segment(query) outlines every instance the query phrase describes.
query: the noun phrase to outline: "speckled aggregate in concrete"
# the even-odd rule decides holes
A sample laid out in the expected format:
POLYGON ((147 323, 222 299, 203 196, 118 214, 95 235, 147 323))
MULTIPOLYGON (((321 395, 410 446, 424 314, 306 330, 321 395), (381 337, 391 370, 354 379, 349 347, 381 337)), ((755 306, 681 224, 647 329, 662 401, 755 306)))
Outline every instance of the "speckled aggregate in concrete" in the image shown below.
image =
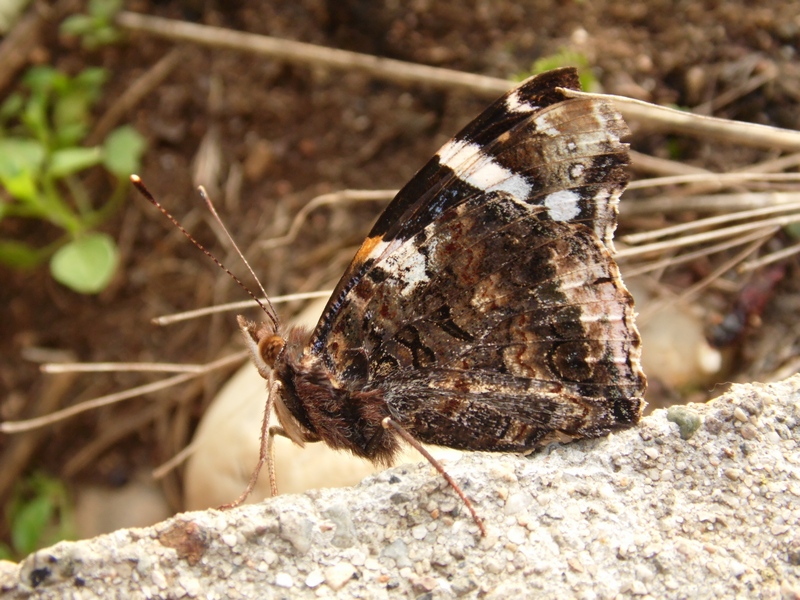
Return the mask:
POLYGON ((531 456, 469 454, 446 467, 476 504, 489 529, 488 538, 481 538, 474 522, 444 481, 426 464, 402 466, 369 478, 357 487, 286 496, 225 513, 211 511, 184 513, 150 528, 123 530, 90 540, 59 544, 30 556, 20 564, 0 563, 0 590, 5 598, 420 598, 618 598, 800 598, 800 375, 780 383, 743 385, 711 403, 655 412, 637 428, 600 440, 578 442, 531 456))

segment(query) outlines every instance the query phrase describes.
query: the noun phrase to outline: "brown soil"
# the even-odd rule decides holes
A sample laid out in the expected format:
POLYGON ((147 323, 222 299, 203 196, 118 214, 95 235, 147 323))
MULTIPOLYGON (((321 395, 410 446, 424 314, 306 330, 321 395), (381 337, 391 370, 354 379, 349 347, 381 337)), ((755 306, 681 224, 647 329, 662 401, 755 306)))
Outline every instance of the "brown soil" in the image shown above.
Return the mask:
MULTIPOLYGON (((319 193, 346 188, 398 188, 461 125, 477 114, 486 101, 468 94, 396 85, 357 74, 286 65, 259 57, 186 45, 178 68, 125 118, 149 139, 142 176, 150 188, 193 234, 237 274, 245 271, 216 233, 193 188, 192 168, 204 139, 222 160, 211 189, 223 218, 271 294, 312 290, 329 283, 341 272, 382 205, 378 202, 316 211, 291 248, 261 253, 255 243, 282 233, 297 210, 319 193), (231 172, 243 173, 241 187, 231 189, 231 172)), ((309 0, 164 1, 130 0, 128 10, 507 78, 526 72, 534 60, 573 47, 585 56, 604 91, 693 107, 716 97, 766 65, 778 69, 778 78, 716 111, 717 116, 800 129, 799 19, 793 2, 767 0, 754 9, 752 2, 595 0, 590 2, 460 2, 448 1, 407 3, 309 0)), ((37 368, 43 350, 81 361, 146 361, 204 363, 241 347, 234 317, 225 315, 162 328, 149 324, 153 316, 244 298, 244 294, 155 210, 132 193, 124 208, 102 228, 122 242, 123 265, 110 288, 95 298, 75 294, 53 282, 45 269, 25 274, 0 268, 0 296, 5 316, 0 322, 0 378, 2 419, 20 418, 156 379, 138 374, 44 377, 37 368)), ((19 474, 41 469, 71 481, 124 482, 136 467, 158 465, 185 445, 222 375, 195 384, 83 414, 38 435, 33 452, 20 451, 18 438, 0 437, 4 468, 19 474), (65 472, 65 464, 93 443, 83 467, 65 472)), ((31 58, 74 73, 87 65, 102 65, 113 73, 98 116, 175 44, 140 34, 114 47, 88 53, 61 37, 51 21, 31 58)), ((632 138, 633 149, 717 170, 731 170, 768 157, 765 152, 652 134, 632 138)), ((796 302, 798 262, 790 258, 761 319, 784 332, 798 320, 796 302)), ((777 367, 763 362, 773 349, 752 329, 735 343, 740 359, 726 378, 756 377, 777 367)), ((40 223, 0 222, 0 234, 43 240, 54 234, 40 223)), ((682 271, 688 283, 709 271, 703 261, 682 271)), ((709 300, 719 313, 736 299, 733 292, 709 300)), ((174 481, 168 485, 172 501, 179 509, 179 494, 174 481)), ((94 175, 98 195, 108 191, 102 178, 94 175)))

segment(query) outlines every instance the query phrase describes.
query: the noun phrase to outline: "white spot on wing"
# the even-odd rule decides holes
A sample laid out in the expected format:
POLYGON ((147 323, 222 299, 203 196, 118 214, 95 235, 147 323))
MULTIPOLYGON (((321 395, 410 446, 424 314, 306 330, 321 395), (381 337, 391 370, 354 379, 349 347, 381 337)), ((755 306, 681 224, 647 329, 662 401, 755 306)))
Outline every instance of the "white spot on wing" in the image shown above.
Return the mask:
MULTIPOLYGON (((426 272, 427 258, 412 241, 407 241, 397 251, 386 259, 386 266, 399 283, 401 296, 408 296, 419 286, 427 283, 430 279, 426 272)), ((435 251, 435 243, 430 243, 427 251, 431 253, 435 251)))
POLYGON ((515 90, 506 98, 506 107, 509 112, 518 113, 523 113, 532 112, 540 108, 532 105, 527 102, 519 100, 519 90, 515 90))
POLYGON ((499 164, 489 155, 484 153, 477 144, 472 144, 462 140, 450 140, 438 153, 440 164, 451 168, 462 180, 471 185, 486 192, 497 191, 506 192, 518 198, 527 198, 533 188, 524 176, 515 173, 499 164))
POLYGON ((576 192, 569 190, 562 190, 550 194, 545 198, 544 203, 549 212, 549 216, 555 221, 568 221, 574 219, 580 212, 579 202, 580 198, 576 192))

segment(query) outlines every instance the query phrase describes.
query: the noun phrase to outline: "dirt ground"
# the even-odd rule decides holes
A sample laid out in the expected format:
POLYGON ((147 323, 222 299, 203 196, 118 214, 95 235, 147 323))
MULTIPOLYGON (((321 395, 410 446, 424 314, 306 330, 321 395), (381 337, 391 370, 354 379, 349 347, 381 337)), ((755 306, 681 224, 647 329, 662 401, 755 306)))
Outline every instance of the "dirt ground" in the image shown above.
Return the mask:
MULTIPOLYGON (((318 194, 348 188, 397 189, 462 125, 478 113, 487 101, 464 92, 396 85, 360 74, 288 65, 260 57, 134 35, 121 44, 88 53, 58 34, 56 16, 81 8, 81 2, 61 2, 30 61, 53 64, 73 74, 87 65, 105 66, 112 73, 98 116, 171 49, 180 48, 179 66, 124 117, 149 140, 141 177, 162 201, 198 239, 239 275, 245 271, 211 223, 195 192, 192 171, 198 163, 225 222, 271 294, 307 291, 329 285, 342 271, 382 206, 379 201, 316 211, 291 247, 263 252, 257 242, 282 234, 297 211, 318 194)), ((692 108, 718 97, 755 73, 775 68, 778 74, 772 81, 721 106, 714 115, 800 130, 800 20, 795 3, 781 0, 745 1, 604 0, 580 1, 413 1, 305 0, 167 1, 130 0, 127 10, 506 78, 526 73, 536 59, 570 49, 584 56, 603 91, 692 108)), ((97 296, 81 296, 55 284, 45 269, 25 274, 0 267, 0 357, 0 409, 3 420, 29 416, 158 379, 142 374, 41 375, 38 364, 41 360, 207 362, 242 348, 234 317, 230 313, 166 327, 150 325, 154 316, 245 298, 245 294, 151 207, 131 192, 122 210, 102 228, 121 242, 122 267, 109 289, 97 296)), ((199 418, 226 373, 219 373, 179 388, 87 413, 27 438, 0 436, 3 466, 18 475, 42 469, 75 485, 85 482, 122 485, 138 467, 159 465, 186 445, 199 418)), ((798 258, 785 261, 774 287, 766 286, 762 327, 751 327, 734 345, 723 381, 764 377, 778 368, 765 357, 774 356, 775 335, 763 331, 785 331, 798 322, 798 258)), ((633 150, 713 170, 730 171, 778 154, 641 131, 630 140, 633 150)), ((0 234, 31 240, 51 240, 54 233, 41 223, 3 221, 0 234)), ((709 293, 697 300, 709 322, 735 301, 737 289, 709 293)), ((682 266, 677 285, 690 285, 714 267, 706 260, 682 266)), ((181 508, 177 479, 165 483, 174 508, 181 508)), ((99 195, 108 191, 102 176, 91 179, 99 195)), ((642 225, 623 221, 622 232, 642 225)), ((778 236, 772 245, 790 244, 778 236)))

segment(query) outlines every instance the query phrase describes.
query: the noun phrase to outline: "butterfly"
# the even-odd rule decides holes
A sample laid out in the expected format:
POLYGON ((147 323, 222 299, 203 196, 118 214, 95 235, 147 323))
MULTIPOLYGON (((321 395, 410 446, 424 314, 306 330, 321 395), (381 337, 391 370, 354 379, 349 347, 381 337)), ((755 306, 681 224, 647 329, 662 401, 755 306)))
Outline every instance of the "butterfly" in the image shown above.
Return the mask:
MULTIPOLYGON (((267 411, 273 406, 281 426, 273 430, 300 444, 320 441, 382 465, 390 465, 403 440, 474 451, 527 452, 555 441, 597 437, 637 424, 643 410, 646 379, 640 364, 640 337, 634 323, 634 305, 612 256, 619 198, 627 184, 628 146, 619 141, 629 130, 609 101, 587 97, 569 98, 563 90, 580 90, 576 69, 562 68, 532 77, 497 100, 453 138, 405 185, 382 213, 336 287, 314 331, 283 327, 270 305, 264 323, 238 319, 259 373, 270 382, 267 411)), ((462 497, 484 530, 468 499, 438 464, 434 463, 462 497)), ((265 419, 262 434, 262 461, 268 453, 265 419)))

